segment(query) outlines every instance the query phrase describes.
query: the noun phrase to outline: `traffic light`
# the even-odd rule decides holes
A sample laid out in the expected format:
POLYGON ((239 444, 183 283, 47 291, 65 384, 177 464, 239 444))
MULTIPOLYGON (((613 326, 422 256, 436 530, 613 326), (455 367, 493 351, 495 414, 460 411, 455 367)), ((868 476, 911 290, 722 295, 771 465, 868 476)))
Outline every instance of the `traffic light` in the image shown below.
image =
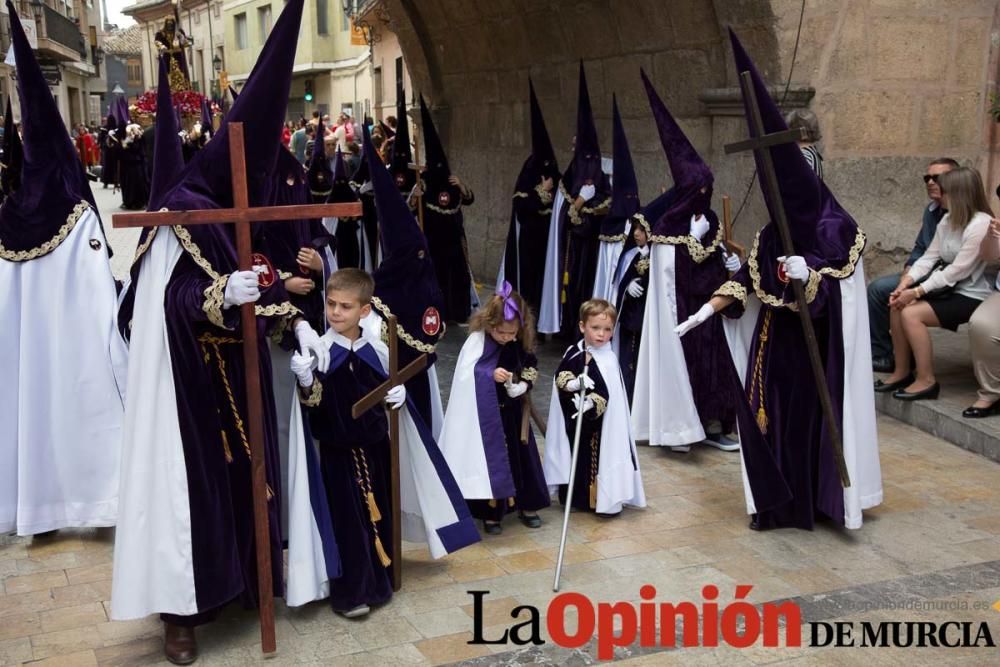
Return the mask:
POLYGON ((304 98, 306 102, 312 102, 314 98, 313 87, 313 79, 306 79, 304 82, 304 87, 305 91, 304 98))

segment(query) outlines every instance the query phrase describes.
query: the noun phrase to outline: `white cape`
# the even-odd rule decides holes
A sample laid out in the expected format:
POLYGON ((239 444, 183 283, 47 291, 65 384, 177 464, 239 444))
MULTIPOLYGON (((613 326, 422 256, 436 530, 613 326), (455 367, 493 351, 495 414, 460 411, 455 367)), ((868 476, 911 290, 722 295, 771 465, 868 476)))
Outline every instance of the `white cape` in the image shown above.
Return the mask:
POLYGON ((675 263, 675 246, 668 244, 655 244, 651 247, 647 299, 637 365, 631 416, 635 438, 656 446, 674 446, 687 445, 705 440, 705 433, 695 405, 680 337, 674 332, 677 322, 675 263))
POLYGON ((19 535, 30 535, 66 527, 114 526, 118 513, 120 444, 127 352, 116 326, 116 293, 104 236, 97 215, 88 207, 64 241, 49 254, 20 263, 0 259, 0 369, 4 369, 0 383, 0 534, 16 530, 19 535), (92 240, 101 244, 91 248, 92 240))
MULTIPOLYGON (((863 260, 859 258, 854 272, 850 277, 840 280, 844 353, 844 395, 842 421, 843 452, 851 483, 849 488, 844 489, 845 526, 850 529, 860 528, 863 521, 862 510, 881 504, 883 495, 878 448, 866 288, 864 275, 863 260)), ((737 320, 725 319, 725 330, 734 364, 744 385, 753 337, 761 306, 760 302, 752 292, 743 316, 737 320)), ((742 476, 748 515, 756 512, 754 501, 741 451, 742 476)))
MULTIPOLYGON (((606 412, 603 416, 597 478, 597 496, 596 513, 618 513, 624 506, 645 507, 646 503, 636 447, 630 428, 627 396, 617 359, 609 344, 599 348, 592 348, 591 352, 609 392, 606 412)), ((571 467, 572 445, 566 431, 566 425, 559 399, 558 390, 553 380, 543 466, 546 481, 552 492, 557 485, 568 483, 571 467)), ((582 341, 576 345, 576 355, 582 354, 582 341)), ((586 483, 576 478, 575 484, 586 483)))
MULTIPOLYGON (((615 288, 615 275, 624 246, 624 241, 615 241, 611 242, 601 240, 599 246, 598 257, 593 294, 594 299, 604 299, 613 303, 616 297, 615 288)), ((628 229, 623 230, 626 234, 628 229)), ((626 227, 628 223, 623 223, 626 227)))
POLYGON ((558 333, 561 325, 561 316, 562 265, 560 258, 559 245, 560 241, 559 224, 560 213, 563 205, 566 201, 561 189, 557 187, 550 217, 550 226, 546 251, 542 293, 538 316, 538 325, 537 329, 539 333, 550 334, 558 333))

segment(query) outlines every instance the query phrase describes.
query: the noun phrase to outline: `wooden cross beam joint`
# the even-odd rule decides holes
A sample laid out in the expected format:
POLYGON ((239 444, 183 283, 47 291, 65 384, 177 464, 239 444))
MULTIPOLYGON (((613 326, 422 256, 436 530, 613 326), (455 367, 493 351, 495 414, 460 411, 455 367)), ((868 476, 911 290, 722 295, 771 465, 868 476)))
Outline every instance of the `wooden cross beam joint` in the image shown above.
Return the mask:
MULTIPOLYGON (((803 134, 795 129, 768 134, 765 129, 750 71, 739 73, 743 99, 747 102, 752 138, 725 146, 726 154, 752 149, 760 166, 761 186, 774 206, 772 213, 781 239, 784 255, 788 257, 796 255, 772 157, 770 147, 799 140, 803 134)), ((799 316, 819 399, 830 438, 834 456, 842 486, 846 489, 851 484, 843 452, 842 438, 817 341, 802 280, 789 279, 794 291, 799 316)))
MULTIPOLYGON (((428 357, 423 353, 402 369, 398 369, 398 321, 395 315, 387 316, 389 358, 387 379, 362 398, 352 405, 352 417, 356 419, 385 400, 389 390, 404 383, 417 375, 427 366, 428 357)), ((392 575, 393 590, 398 591, 401 586, 401 560, 402 552, 401 525, 399 410, 388 410, 391 469, 392 517, 393 536, 392 575)))
MULTIPOLYGON (((182 211, 166 211, 114 214, 112 218, 114 228, 234 223, 237 257, 240 270, 252 270, 251 223, 284 221, 332 216, 361 216, 362 203, 297 205, 276 207, 250 207, 246 171, 244 130, 242 122, 228 122, 229 160, 234 206, 229 208, 182 211)), ((246 303, 240 307, 243 356, 246 380, 248 437, 251 453, 252 489, 262 653, 269 654, 276 652, 273 590, 264 445, 263 406, 259 368, 259 354, 254 303, 246 303)))

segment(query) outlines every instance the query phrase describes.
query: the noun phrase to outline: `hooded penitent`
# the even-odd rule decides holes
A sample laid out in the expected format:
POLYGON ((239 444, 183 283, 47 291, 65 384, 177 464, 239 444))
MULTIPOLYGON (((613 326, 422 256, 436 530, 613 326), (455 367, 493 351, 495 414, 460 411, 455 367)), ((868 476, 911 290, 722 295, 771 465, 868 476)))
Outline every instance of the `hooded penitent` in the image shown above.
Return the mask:
POLYGON ((397 88, 397 129, 395 134, 392 138, 391 155, 388 161, 389 171, 398 190, 407 195, 416 183, 416 175, 412 168, 413 158, 409 134, 409 123, 406 111, 405 92, 400 84, 397 88))
MULTIPOLYGON (((323 224, 336 239, 336 264, 338 268, 359 268, 370 271, 372 267, 367 262, 366 257, 370 256, 366 238, 361 230, 361 217, 324 218, 323 224)), ((338 147, 333 162, 331 191, 328 199, 329 203, 351 203, 360 200, 357 194, 351 186, 342 154, 338 147)))
POLYGON ((364 128, 364 149, 369 164, 374 166, 370 171, 377 212, 383 261, 373 274, 375 285, 374 310, 384 317, 393 313, 398 319, 401 340, 405 343, 400 346, 400 364, 405 365, 424 352, 429 356, 429 369, 406 383, 407 389, 426 423, 439 430, 443 417, 436 379, 436 370, 430 365, 436 360, 435 346, 444 334, 445 326, 440 314, 443 300, 425 238, 414 216, 398 191, 388 170, 378 167, 378 159, 368 131, 364 128))
POLYGON ((706 427, 717 438, 733 429, 735 418, 733 404, 736 398, 730 380, 724 333, 719 319, 711 320, 678 340, 672 329, 700 307, 726 279, 720 221, 711 209, 712 172, 694 149, 643 71, 642 78, 673 182, 668 203, 643 216, 650 228, 649 282, 639 351, 635 360, 636 378, 633 399, 633 422, 638 438, 648 438, 651 444, 685 448, 706 438, 706 427), (703 216, 709 226, 700 239, 691 234, 693 218, 703 216), (679 395, 685 398, 663 406, 665 396, 679 395))
POLYGON ((12 185, 17 179, 17 132, 10 124, 5 134, 5 151, 10 159, 4 177, 7 196, 0 210, 0 322, 0 370, 0 533, 36 534, 66 527, 113 526, 118 516, 120 441, 126 351, 114 328, 116 289, 109 262, 110 251, 82 165, 12 3, 7 4, 23 130, 23 162, 19 186, 12 185))
POLYGON ((313 152, 309 162, 309 167, 307 173, 307 180, 314 203, 323 203, 329 198, 332 188, 333 174, 325 152, 325 130, 321 119, 317 125, 316 134, 317 139, 313 143, 313 152))
POLYGON ((498 282, 500 286, 505 279, 521 294, 536 313, 540 307, 545 265, 545 255, 548 238, 553 196, 559 185, 560 175, 555 155, 533 85, 529 77, 529 99, 531 126, 531 152, 525 161, 517 178, 512 197, 512 210, 504 257, 498 282), (543 184, 544 179, 552 179, 548 189, 543 184))
MULTIPOLYGON (((864 234, 809 166, 794 143, 766 147, 773 161, 779 193, 764 192, 771 221, 758 232, 746 264, 716 292, 735 300, 724 313, 741 319, 726 322, 732 356, 746 399, 737 402, 747 507, 754 516, 752 528, 792 527, 811 528, 819 514, 851 529, 862 526, 862 510, 879 504, 882 500, 863 266, 864 234), (773 221, 779 197, 784 207, 796 255, 803 256, 810 271, 804 288, 842 440, 850 487, 842 489, 834 460, 829 431, 821 410, 798 312, 793 311, 794 293, 777 257, 786 255, 773 221)), ((730 32, 737 73, 749 72, 766 134, 788 129, 777 106, 739 40, 730 32)), ((750 106, 743 98, 748 119, 750 106)))
POLYGON ((566 339, 575 339, 579 334, 577 323, 580 305, 593 295, 602 220, 610 205, 611 189, 608 177, 603 173, 601 155, 584 68, 580 62, 576 133, 573 158, 559 185, 550 222, 542 300, 539 316, 539 332, 544 333, 558 333, 566 339), (594 190, 579 207, 573 205, 585 186, 594 190))
POLYGON ((421 94, 420 104, 426 163, 426 168, 421 176, 424 189, 421 205, 424 211, 423 222, 428 245, 444 300, 442 315, 445 322, 464 322, 471 312, 473 301, 473 290, 462 207, 474 203, 474 196, 468 186, 464 189, 450 183, 451 173, 445 152, 429 110, 421 94))
MULTIPOLYGON (((159 227, 152 240, 138 251, 141 263, 131 289, 136 290, 130 342, 134 362, 130 367, 123 459, 122 512, 116 535, 112 615, 117 619, 141 617, 157 612, 184 616, 213 610, 235 599, 251 607, 257 600, 250 461, 246 433, 247 418, 240 307, 227 307, 226 290, 231 275, 238 267, 232 224, 159 227)), ((289 0, 274 26, 240 95, 218 135, 191 159, 160 204, 172 211, 229 208, 233 203, 228 136, 235 122, 242 122, 249 202, 252 207, 274 203, 282 148, 280 140, 304 1, 289 0)), ((254 266, 261 266, 256 314, 272 571, 275 594, 281 595, 283 578, 280 509, 282 493, 268 337, 287 330, 298 310, 291 304, 259 232, 253 231, 254 266)))
POLYGON ((627 139, 615 96, 613 94, 613 179, 611 205, 607 214, 601 222, 599 239, 600 243, 597 268, 595 276, 593 296, 611 301, 614 297, 614 273, 631 225, 631 217, 638 212, 640 206, 637 180, 627 139))
MULTIPOLYGON (((365 261, 372 271, 378 266, 381 256, 378 235, 378 222, 370 173, 367 152, 362 152, 361 159, 353 175, 351 175, 349 183, 352 189, 357 193, 363 208, 362 221, 365 237, 365 243, 368 248, 368 256, 365 261)), ((384 164, 380 161, 376 163, 378 168, 384 168, 384 164)))

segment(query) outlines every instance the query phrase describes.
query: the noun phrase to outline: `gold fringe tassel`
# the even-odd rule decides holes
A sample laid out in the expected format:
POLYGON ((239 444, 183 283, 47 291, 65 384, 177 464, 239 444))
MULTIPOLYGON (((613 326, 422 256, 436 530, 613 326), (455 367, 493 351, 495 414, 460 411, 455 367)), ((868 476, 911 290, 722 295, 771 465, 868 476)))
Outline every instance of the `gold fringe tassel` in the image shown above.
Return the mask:
POLYGON ((510 507, 514 507, 515 505, 515 499, 514 497, 510 497, 509 499, 508 497, 508 506, 510 507))
POLYGON ((589 504, 591 509, 596 509, 597 501, 597 487, 596 482, 592 482, 589 487, 589 504))
POLYGON ((369 491, 367 494, 367 501, 371 522, 379 522, 382 518, 373 492, 369 491))
POLYGON ((233 463, 233 458, 225 430, 221 430, 221 434, 224 452, 225 458, 227 463, 233 463))
POLYGON ((760 407, 757 412, 756 419, 758 425, 762 434, 766 434, 768 425, 768 418, 765 411, 763 407, 760 407))
POLYGON ((387 567, 391 564, 391 560, 385 551, 379 535, 376 533, 374 541, 375 549, 378 556, 383 567, 387 567))

